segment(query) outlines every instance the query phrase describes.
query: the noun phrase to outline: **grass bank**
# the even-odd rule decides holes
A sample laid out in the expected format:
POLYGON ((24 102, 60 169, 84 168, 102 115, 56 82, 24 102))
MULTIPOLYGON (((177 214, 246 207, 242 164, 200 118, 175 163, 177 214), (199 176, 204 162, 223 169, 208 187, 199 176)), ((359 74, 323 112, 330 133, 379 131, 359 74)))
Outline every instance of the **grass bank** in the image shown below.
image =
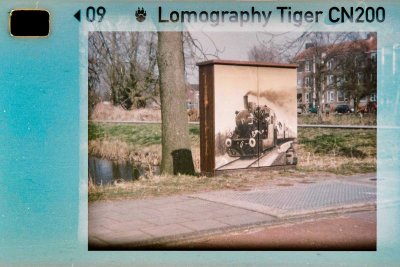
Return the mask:
POLYGON ((303 128, 299 130, 297 147, 298 163, 297 168, 301 171, 313 172, 314 171, 325 171, 337 174, 348 174, 374 172, 376 171, 376 129, 361 130, 329 129, 303 128))
MULTIPOLYGON (((110 185, 97 186, 89 182, 89 201, 109 199, 130 198, 139 198, 155 196, 164 196, 184 193, 232 188, 238 190, 264 183, 269 180, 282 176, 305 177, 316 175, 322 172, 326 175, 333 174, 346 175, 372 172, 376 172, 376 130, 372 129, 363 130, 323 129, 300 128, 298 134, 298 141, 295 145, 298 158, 298 165, 294 172, 284 172, 270 171, 261 173, 256 171, 247 171, 243 173, 235 173, 212 178, 206 177, 152 175, 132 182, 123 182, 110 185)), ((161 126, 157 124, 131 124, 89 123, 89 154, 108 159, 149 163, 157 166, 161 158, 161 126)), ((190 125, 189 133, 196 170, 199 171, 200 164, 199 137, 199 125, 190 125)))
POLYGON ((320 117, 316 114, 306 114, 298 115, 298 124, 316 124, 339 125, 377 125, 377 118, 376 114, 363 114, 329 114, 328 116, 324 115, 320 117))
POLYGON ((168 196, 188 193, 212 191, 225 189, 242 190, 260 184, 265 184, 266 180, 270 180, 280 174, 276 171, 266 173, 262 175, 255 171, 250 171, 243 173, 238 173, 231 175, 225 175, 214 177, 197 176, 175 175, 166 175, 154 176, 150 178, 142 178, 133 182, 122 182, 111 185, 107 185, 97 186, 89 181, 89 201, 123 199, 127 198, 134 199, 138 199, 150 197, 168 196))
MULTIPOLYGON (((90 155, 96 156, 110 160, 123 162, 128 161, 138 163, 142 163, 154 165, 159 165, 161 158, 161 124, 129 124, 107 123, 92 123, 88 124, 88 150, 90 155)), ((194 162, 196 171, 200 171, 199 145, 200 141, 199 130, 199 125, 189 125, 189 132, 194 162)))

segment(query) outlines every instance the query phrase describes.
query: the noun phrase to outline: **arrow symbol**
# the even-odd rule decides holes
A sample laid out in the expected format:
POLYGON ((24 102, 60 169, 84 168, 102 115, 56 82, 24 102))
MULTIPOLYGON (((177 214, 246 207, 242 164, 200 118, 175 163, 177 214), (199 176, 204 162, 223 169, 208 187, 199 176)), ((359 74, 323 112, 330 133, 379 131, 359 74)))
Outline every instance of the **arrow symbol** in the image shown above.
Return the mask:
POLYGON ((80 10, 78 11, 74 14, 74 16, 80 23, 81 19, 81 10, 80 10))

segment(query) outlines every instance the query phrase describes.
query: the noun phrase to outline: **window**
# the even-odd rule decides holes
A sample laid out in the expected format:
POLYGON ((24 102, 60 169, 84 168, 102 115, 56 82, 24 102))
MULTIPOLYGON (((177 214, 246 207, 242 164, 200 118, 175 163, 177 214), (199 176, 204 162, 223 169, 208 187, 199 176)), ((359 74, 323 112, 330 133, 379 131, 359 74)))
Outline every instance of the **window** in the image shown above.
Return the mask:
POLYGON ((343 85, 343 78, 339 76, 336 78, 336 85, 339 87, 343 85))
POLYGON ((308 72, 310 71, 310 61, 305 61, 305 71, 308 72))
POLYGON ((330 91, 329 94, 329 102, 334 102, 334 91, 330 91))
POLYGON ((333 59, 331 59, 327 61, 326 66, 327 64, 327 69, 330 70, 332 70, 333 66, 333 59))
POLYGON ((370 55, 372 62, 376 63, 374 62, 376 62, 376 58, 377 58, 376 52, 371 53, 370 55))
POLYGON ((305 103, 309 103, 309 98, 310 94, 309 93, 305 93, 305 103))
POLYGON ((302 79, 303 78, 299 77, 297 79, 297 85, 298 87, 302 87, 302 79))
POLYGON ((302 94, 297 94, 297 101, 298 103, 302 103, 302 94))
POLYGON ((305 86, 308 87, 310 86, 310 77, 305 77, 304 82, 305 86))
POLYGON ((345 93, 342 91, 337 91, 337 101, 339 102, 343 102, 348 100, 345 93))
POLYGON ((333 84, 334 76, 332 75, 327 75, 326 79, 327 81, 327 85, 329 85, 333 84))

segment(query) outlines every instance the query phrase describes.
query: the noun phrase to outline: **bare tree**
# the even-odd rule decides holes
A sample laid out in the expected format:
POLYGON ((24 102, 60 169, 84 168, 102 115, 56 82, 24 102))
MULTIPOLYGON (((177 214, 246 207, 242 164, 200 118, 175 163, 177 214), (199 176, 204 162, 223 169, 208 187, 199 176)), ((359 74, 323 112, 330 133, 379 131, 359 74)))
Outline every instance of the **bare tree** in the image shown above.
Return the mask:
POLYGON ((376 91, 376 61, 372 58, 368 56, 366 52, 369 50, 367 43, 362 41, 357 41, 350 43, 346 43, 340 46, 339 46, 330 53, 330 57, 335 58, 335 65, 331 73, 335 75, 336 78, 335 87, 347 96, 354 100, 354 107, 358 107, 361 99, 365 97, 369 98, 372 93, 376 91))
POLYGON ((194 166, 190 146, 189 131, 188 127, 185 103, 186 98, 185 75, 185 70, 182 32, 158 32, 158 52, 157 54, 160 79, 161 101, 162 123, 162 159, 161 168, 163 173, 179 173, 194 174, 194 166))
POLYGON ((272 44, 268 45, 261 44, 259 45, 253 46, 249 52, 248 53, 248 57, 250 61, 264 62, 277 63, 285 63, 288 61, 283 58, 283 56, 277 48, 272 44))
POLYGON ((158 102, 157 98, 159 94, 158 81, 158 73, 156 59, 156 53, 157 37, 155 33, 127 32, 94 32, 89 34, 89 91, 99 91, 105 97, 110 99, 114 105, 121 105, 126 108, 137 108, 144 107, 150 98, 153 102, 158 102), (103 94, 107 86, 108 95, 103 94))
MULTIPOLYGON (((334 71, 328 63, 331 60, 335 61, 334 67, 340 67, 340 73, 348 72, 349 77, 353 71, 361 72, 369 72, 364 75, 369 77, 373 67, 361 69, 358 65, 357 67, 349 65, 353 55, 362 51, 345 51, 343 43, 356 43, 361 39, 365 39, 365 33, 351 32, 336 32, 332 33, 326 32, 316 32, 309 30, 300 34, 290 33, 281 33, 277 34, 265 33, 261 34, 265 40, 259 37, 261 51, 254 48, 249 52, 255 54, 262 58, 273 59, 273 56, 284 59, 289 58, 291 62, 298 63, 302 73, 299 78, 304 80, 300 84, 308 84, 310 99, 310 106, 316 109, 320 107, 327 92, 336 86, 338 74, 334 71), (262 52, 268 48, 270 48, 266 56, 262 52), (281 45, 275 45, 278 39, 281 45), (350 61, 346 63, 343 59, 350 61)), ((365 92, 364 87, 355 84, 354 80, 351 82, 344 83, 345 88, 342 86, 341 90, 347 91, 349 95, 357 101, 365 92)), ((370 88, 366 91, 373 91, 376 85, 369 83, 370 88)), ((321 107, 318 114, 322 115, 321 107)), ((359 73, 353 77, 360 76, 359 73)))

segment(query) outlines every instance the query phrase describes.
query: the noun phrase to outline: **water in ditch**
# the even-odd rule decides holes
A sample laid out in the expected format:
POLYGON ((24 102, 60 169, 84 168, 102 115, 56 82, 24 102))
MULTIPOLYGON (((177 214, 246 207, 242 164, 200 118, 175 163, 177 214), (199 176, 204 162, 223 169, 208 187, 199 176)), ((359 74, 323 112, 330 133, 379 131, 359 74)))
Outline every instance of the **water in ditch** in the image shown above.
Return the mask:
POLYGON ((88 166, 89 174, 91 178, 96 185, 104 185, 111 184, 116 181, 124 180, 125 181, 130 181, 135 180, 142 176, 146 176, 146 170, 142 165, 129 162, 124 162, 122 163, 101 158, 93 156, 89 156, 88 166))

